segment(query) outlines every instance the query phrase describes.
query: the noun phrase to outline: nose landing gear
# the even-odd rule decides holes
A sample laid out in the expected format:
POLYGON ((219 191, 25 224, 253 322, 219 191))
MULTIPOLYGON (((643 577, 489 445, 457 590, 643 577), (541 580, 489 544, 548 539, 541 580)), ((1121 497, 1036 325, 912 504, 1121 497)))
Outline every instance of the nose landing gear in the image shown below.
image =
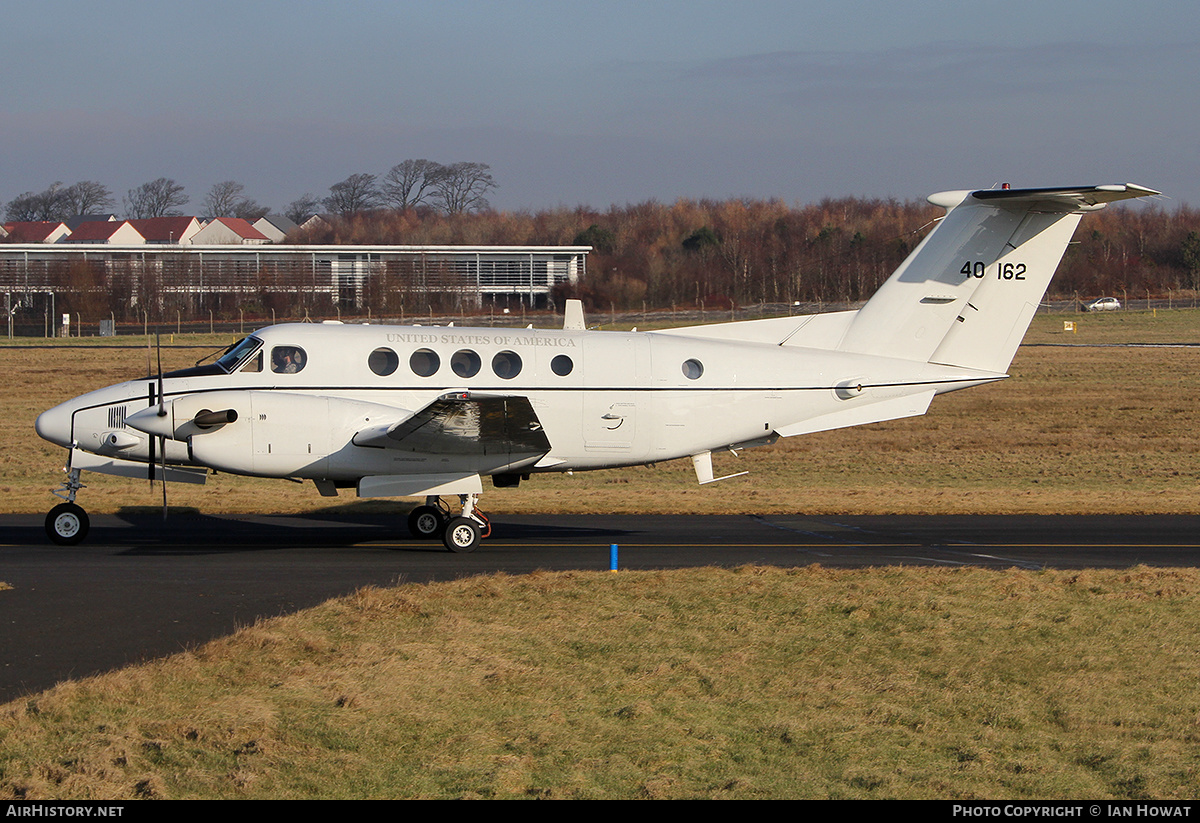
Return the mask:
POLYGON ((78 544, 85 538, 89 530, 90 522, 85 510, 74 502, 76 493, 86 486, 80 480, 80 469, 67 468, 67 477, 60 488, 52 490, 52 494, 66 501, 53 507, 47 515, 45 522, 45 531, 50 540, 56 544, 65 546, 78 544))

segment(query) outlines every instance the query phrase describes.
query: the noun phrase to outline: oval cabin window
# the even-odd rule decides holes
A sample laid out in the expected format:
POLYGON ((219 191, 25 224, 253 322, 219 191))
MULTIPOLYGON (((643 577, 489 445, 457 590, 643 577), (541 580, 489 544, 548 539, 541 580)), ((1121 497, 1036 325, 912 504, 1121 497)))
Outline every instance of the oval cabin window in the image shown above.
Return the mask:
POLYGON ((392 374, 397 370, 399 363, 399 358, 395 351, 389 348, 382 347, 376 349, 369 355, 368 362, 369 367, 374 374, 381 376, 387 376, 392 374))
POLYGON ((440 359, 434 351, 427 349, 420 349, 413 352, 410 358, 410 368, 417 376, 428 377, 436 373, 440 365, 440 359))
POLYGON ((553 373, 559 376, 567 376, 573 371, 573 362, 571 358, 564 354, 559 354, 552 359, 551 366, 553 373))
POLYGON ((467 378, 475 376, 479 371, 481 367, 481 358, 475 351, 469 350, 460 350, 454 354, 451 360, 451 367, 455 374, 460 377, 467 378))
POLYGON ((493 357, 492 364, 492 368, 495 374, 502 379, 511 379, 515 377, 520 373, 522 366, 521 358, 515 352, 509 351, 503 351, 498 353, 493 357))

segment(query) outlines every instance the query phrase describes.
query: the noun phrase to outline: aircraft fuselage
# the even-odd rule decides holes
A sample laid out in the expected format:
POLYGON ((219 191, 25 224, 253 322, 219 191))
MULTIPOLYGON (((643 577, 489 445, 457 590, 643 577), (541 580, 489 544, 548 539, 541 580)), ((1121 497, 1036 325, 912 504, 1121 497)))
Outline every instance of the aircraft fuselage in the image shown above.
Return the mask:
POLYGON ((165 374, 160 419, 157 377, 151 376, 91 392, 45 412, 37 421, 38 434, 61 445, 132 461, 161 460, 152 441, 164 437, 168 464, 205 466, 237 474, 329 480, 342 485, 371 475, 520 472, 586 470, 671 460, 722 447, 773 439, 777 430, 857 406, 952 390, 999 377, 919 363, 806 348, 655 333, 403 326, 290 324, 265 328, 247 339, 262 342, 227 371, 194 369, 165 374), (363 432, 393 423, 445 395, 527 397, 550 448, 541 454, 494 448, 462 454, 370 445, 363 432), (200 411, 235 410, 236 421, 206 429, 190 423, 200 411), (295 373, 277 366, 281 352, 297 352, 305 361, 295 373), (138 429, 125 421, 142 411, 138 429))

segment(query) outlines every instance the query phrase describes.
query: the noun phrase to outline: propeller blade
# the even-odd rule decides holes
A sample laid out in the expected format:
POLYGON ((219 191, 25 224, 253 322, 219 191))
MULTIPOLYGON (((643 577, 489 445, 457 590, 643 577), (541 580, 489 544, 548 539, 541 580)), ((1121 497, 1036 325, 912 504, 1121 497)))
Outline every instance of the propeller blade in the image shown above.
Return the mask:
MULTIPOLYGON (((161 341, 159 332, 156 328, 157 376, 159 405, 158 416, 162 418, 166 416, 161 357, 161 341)), ((166 459, 166 436, 160 436, 161 483, 162 489, 163 519, 166 522, 168 515, 166 459)))
POLYGON ((163 511, 163 520, 166 521, 168 516, 167 491, 166 456, 165 438, 162 438, 161 459, 162 481, 161 479, 163 511))
POLYGON ((158 331, 156 329, 157 370, 157 376, 159 403, 159 407, 158 416, 162 417, 166 415, 164 404, 163 379, 163 375, 161 361, 161 344, 158 331))
MULTIPOLYGON (((155 477, 156 450, 156 438, 151 436, 148 441, 149 454, 147 465, 147 477, 152 489, 155 477)), ((152 382, 148 387, 148 409, 155 403, 155 388, 152 382)), ((148 350, 148 368, 150 364, 149 348, 148 350)))

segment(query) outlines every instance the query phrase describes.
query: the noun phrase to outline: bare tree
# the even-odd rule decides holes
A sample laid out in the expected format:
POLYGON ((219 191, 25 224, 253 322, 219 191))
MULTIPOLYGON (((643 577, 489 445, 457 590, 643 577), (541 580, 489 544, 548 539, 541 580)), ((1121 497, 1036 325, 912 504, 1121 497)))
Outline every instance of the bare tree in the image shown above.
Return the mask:
POLYGON ((52 184, 42 192, 26 192, 18 196, 8 203, 6 207, 7 219, 14 221, 39 221, 62 220, 69 216, 67 204, 64 197, 65 190, 61 181, 52 184))
POLYGON ((26 192, 17 196, 6 205, 6 218, 11 221, 26 222, 42 220, 43 206, 42 194, 33 192, 26 192))
POLYGON ((382 198, 376 181, 377 177, 371 174, 360 173, 352 175, 341 182, 330 187, 331 195, 322 201, 328 210, 344 216, 377 208, 382 204, 382 198))
POLYGON ((203 201, 201 214, 206 219, 210 220, 217 217, 232 217, 237 204, 243 199, 244 185, 234 181, 230 180, 214 184, 211 188, 203 201))
POLYGON ((302 224, 316 213, 321 206, 321 202, 316 197, 309 193, 307 193, 291 203, 284 212, 284 215, 298 225, 302 224))
POLYGON ((66 187, 61 181, 57 181, 41 192, 25 192, 8 203, 6 209, 8 219, 16 221, 62 221, 74 216, 112 207, 112 197, 108 188, 94 181, 82 181, 66 187))
POLYGON ((132 219, 141 219, 168 216, 177 216, 182 215, 178 208, 187 203, 189 199, 184 192, 184 188, 173 180, 165 177, 143 184, 135 189, 129 190, 124 200, 127 216, 132 219))
POLYGON ((252 222, 268 214, 271 210, 269 206, 265 206, 250 198, 247 198, 238 203, 233 216, 245 219, 252 222))
POLYGON ((440 206, 447 214, 456 214, 486 209, 489 205, 485 195, 497 185, 490 173, 490 168, 487 164, 470 162, 460 162, 445 166, 435 182, 436 196, 440 206))
POLYGON ((445 167, 439 163, 425 159, 409 159, 391 168, 385 176, 382 188, 383 199, 387 204, 400 211, 419 205, 434 193, 438 179, 445 172, 445 167))
POLYGON ((101 213, 109 211, 115 206, 112 194, 108 187, 96 181, 79 181, 63 190, 63 197, 69 210, 69 216, 101 213))
POLYGON ((26 222, 36 219, 34 216, 37 209, 36 199, 37 195, 33 192, 25 192, 14 198, 5 205, 6 220, 17 222, 26 222))
POLYGON ((207 219, 219 217, 237 217, 255 221, 270 211, 268 207, 262 206, 252 199, 243 196, 244 185, 232 180, 214 184, 204 201, 202 214, 207 219))

